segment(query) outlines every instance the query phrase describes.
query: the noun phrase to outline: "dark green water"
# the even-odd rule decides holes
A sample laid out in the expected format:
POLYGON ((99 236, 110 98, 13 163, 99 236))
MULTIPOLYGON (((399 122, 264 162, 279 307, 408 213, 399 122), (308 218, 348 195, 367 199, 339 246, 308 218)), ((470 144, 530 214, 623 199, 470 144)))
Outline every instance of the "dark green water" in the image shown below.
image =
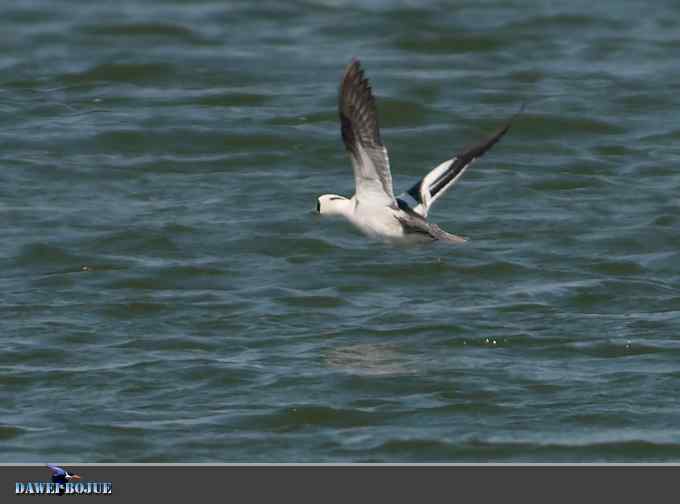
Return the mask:
POLYGON ((488 1, 440 2, 75 2, 3 2, 0 11, 0 379, 0 461, 166 462, 667 461, 680 461, 680 59, 680 6, 675 2, 488 1), (407 188, 432 167, 489 132, 527 101, 527 108, 508 135, 436 206, 430 218, 449 231, 471 238, 467 245, 393 248, 368 241, 344 223, 318 219, 312 212, 319 193, 352 194, 354 179, 339 136, 335 97, 342 71, 352 56, 361 58, 375 88, 397 191, 407 188))

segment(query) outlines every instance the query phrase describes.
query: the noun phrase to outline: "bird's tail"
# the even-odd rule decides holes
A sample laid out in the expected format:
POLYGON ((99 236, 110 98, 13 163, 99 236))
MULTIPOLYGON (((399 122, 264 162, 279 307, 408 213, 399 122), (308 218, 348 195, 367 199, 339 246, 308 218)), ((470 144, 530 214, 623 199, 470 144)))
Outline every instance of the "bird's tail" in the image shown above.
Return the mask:
POLYGON ((468 240, 464 237, 463 237, 449 233, 443 230, 438 226, 432 223, 431 227, 436 239, 441 241, 445 241, 451 243, 464 243, 468 240))

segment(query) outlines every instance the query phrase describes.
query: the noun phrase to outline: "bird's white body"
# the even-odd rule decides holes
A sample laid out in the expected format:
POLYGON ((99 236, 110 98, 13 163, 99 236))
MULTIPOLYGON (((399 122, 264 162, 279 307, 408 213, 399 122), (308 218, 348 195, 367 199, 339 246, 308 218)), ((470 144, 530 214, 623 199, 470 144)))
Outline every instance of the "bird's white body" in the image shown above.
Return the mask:
POLYGON ((356 197, 346 198, 335 195, 324 195, 319 198, 320 213, 331 216, 338 216, 346 219, 363 233, 370 237, 380 239, 392 239, 397 240, 404 237, 403 227, 396 218, 397 212, 401 212, 380 204, 373 204, 369 202, 359 202, 356 197))
POLYGON ((353 210, 347 219, 366 235, 372 238, 388 240, 397 240, 405 238, 404 228, 397 219, 395 215, 402 210, 395 210, 389 207, 360 203, 353 198, 350 201, 354 200, 353 210))
POLYGON ((340 89, 339 103, 342 137, 350 156, 354 172, 356 192, 350 199, 330 193, 317 198, 317 210, 321 215, 340 216, 346 219, 367 236, 391 242, 407 242, 440 240, 459 243, 466 239, 447 233, 426 220, 431 205, 449 189, 463 174, 476 158, 480 157, 498 141, 509 129, 509 123, 487 140, 442 163, 431 171, 416 184, 398 197, 394 197, 388 153, 380 138, 375 101, 368 82, 364 77, 359 62, 355 60, 347 67, 340 89))

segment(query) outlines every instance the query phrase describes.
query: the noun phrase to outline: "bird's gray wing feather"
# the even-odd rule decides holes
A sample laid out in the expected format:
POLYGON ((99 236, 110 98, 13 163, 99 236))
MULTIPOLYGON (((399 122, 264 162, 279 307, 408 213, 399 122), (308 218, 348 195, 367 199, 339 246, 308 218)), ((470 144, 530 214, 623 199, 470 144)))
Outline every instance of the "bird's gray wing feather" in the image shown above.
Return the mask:
POLYGON ((381 140, 376 106, 369 82, 366 78, 358 60, 353 60, 346 70, 340 88, 338 108, 340 117, 342 137, 346 148, 350 155, 355 175, 356 198, 360 201, 389 206, 396 206, 387 150, 381 140))

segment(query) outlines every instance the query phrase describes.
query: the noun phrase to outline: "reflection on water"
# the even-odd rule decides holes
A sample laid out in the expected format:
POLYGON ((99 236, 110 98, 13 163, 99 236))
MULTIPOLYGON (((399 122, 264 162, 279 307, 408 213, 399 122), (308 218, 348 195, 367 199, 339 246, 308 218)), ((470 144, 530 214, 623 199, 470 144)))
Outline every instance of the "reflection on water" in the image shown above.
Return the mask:
POLYGON ((400 353, 397 346, 393 344, 357 344, 335 348, 327 353, 325 360, 329 366, 350 374, 365 375, 392 375, 411 374, 417 372, 413 367, 407 365, 405 354, 400 353))

